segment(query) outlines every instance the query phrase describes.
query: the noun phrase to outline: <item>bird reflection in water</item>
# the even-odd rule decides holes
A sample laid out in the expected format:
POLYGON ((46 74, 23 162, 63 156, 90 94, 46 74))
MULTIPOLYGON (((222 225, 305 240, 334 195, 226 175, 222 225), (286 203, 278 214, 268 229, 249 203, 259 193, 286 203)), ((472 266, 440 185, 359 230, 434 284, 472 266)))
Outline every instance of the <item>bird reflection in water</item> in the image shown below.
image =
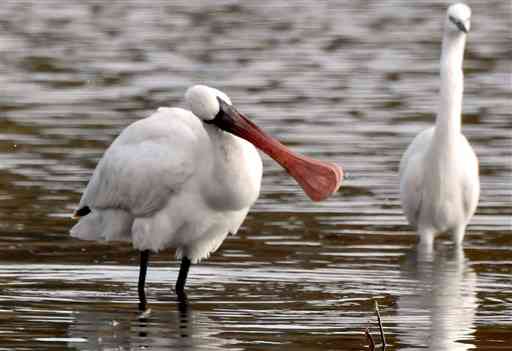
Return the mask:
POLYGON ((184 338, 188 337, 190 336, 189 332, 190 328, 189 329, 190 324, 189 311, 190 307, 187 299, 186 296, 184 297, 179 297, 178 299, 177 306, 179 314, 179 322, 180 336, 184 338))
MULTIPOLYGON (((130 349, 171 350, 222 350, 229 341, 216 337, 217 330, 205 316, 194 312, 187 300, 179 300, 174 311, 168 304, 157 310, 147 310, 142 313, 134 314, 130 306, 120 311, 88 311, 78 313, 74 322, 68 329, 69 346, 79 350, 107 350, 130 349)), ((159 306, 153 304, 154 308, 159 306)))
MULTIPOLYGON (((191 326, 190 324, 191 320, 189 317, 189 313, 190 307, 186 295, 177 298, 177 321, 179 336, 183 338, 187 338, 191 335, 190 330, 191 326)), ((147 327, 150 322, 151 309, 146 309, 145 303, 139 302, 139 307, 142 313, 140 314, 138 319, 141 329, 139 333, 139 337, 147 337, 147 327)))
POLYGON ((469 264, 461 247, 445 246, 440 245, 434 252, 425 252, 423 248, 419 246, 407 256, 401 267, 402 274, 406 280, 411 282, 412 286, 398 298, 398 323, 408 323, 400 327, 401 332, 399 336, 400 344, 409 346, 412 348, 400 348, 404 350, 427 346, 429 350, 444 351, 468 350, 475 347, 470 343, 473 339, 475 313, 477 306, 476 295, 477 275, 469 264))

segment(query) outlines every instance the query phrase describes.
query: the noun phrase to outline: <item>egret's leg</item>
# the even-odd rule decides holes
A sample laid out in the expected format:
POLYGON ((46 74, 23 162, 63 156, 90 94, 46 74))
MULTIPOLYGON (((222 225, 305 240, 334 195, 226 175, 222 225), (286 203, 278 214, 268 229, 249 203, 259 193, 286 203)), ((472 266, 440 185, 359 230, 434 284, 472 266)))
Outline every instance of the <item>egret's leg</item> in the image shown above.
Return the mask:
POLYGON ((175 289, 177 295, 180 300, 186 300, 186 295, 184 289, 191 262, 187 257, 183 257, 181 262, 179 274, 177 280, 175 289))
POLYGON ((138 285, 139 305, 139 309, 143 311, 146 309, 146 303, 145 288, 145 282, 149 257, 149 250, 145 250, 140 252, 140 265, 138 285))
POLYGON ((452 239, 454 243, 457 247, 461 247, 465 234, 466 227, 464 226, 459 226, 452 231, 451 236, 452 234, 452 239))
POLYGON ((419 242, 417 246, 418 254, 418 261, 431 261, 433 258, 434 233, 434 231, 430 229, 418 229, 419 242))

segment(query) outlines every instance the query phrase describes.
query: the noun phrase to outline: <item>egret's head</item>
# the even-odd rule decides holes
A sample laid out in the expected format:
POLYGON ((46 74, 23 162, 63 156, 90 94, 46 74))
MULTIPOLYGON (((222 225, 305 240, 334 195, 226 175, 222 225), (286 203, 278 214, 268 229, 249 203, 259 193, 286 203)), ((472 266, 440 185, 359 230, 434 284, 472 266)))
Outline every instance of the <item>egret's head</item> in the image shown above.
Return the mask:
POLYGON ((210 121, 214 119, 220 111, 219 98, 227 104, 231 105, 231 101, 227 95, 219 90, 203 85, 196 85, 189 88, 185 94, 185 98, 188 106, 194 115, 205 121, 210 121))
POLYGON ((453 32, 459 32, 468 33, 470 29, 471 8, 465 4, 461 3, 457 3, 450 6, 447 11, 447 22, 446 26, 448 31, 453 32))

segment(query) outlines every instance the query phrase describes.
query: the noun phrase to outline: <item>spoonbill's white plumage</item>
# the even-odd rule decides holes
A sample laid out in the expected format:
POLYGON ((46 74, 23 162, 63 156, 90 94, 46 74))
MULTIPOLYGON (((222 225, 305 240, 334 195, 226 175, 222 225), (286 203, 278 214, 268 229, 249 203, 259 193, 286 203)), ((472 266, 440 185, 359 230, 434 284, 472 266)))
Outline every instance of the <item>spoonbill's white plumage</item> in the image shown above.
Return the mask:
POLYGON ((478 162, 477 158, 469 143, 461 132, 461 112, 463 89, 463 77, 462 66, 466 36, 470 28, 471 9, 466 5, 460 3, 449 6, 445 23, 440 66, 441 80, 439 109, 434 126, 417 135, 402 157, 400 168, 400 188, 401 204, 409 223, 416 228, 421 244, 431 248, 436 234, 448 232, 457 246, 462 243, 466 227, 476 209, 480 193, 478 162))
POLYGON ((298 182, 312 199, 320 201, 338 189, 343 174, 339 166, 314 160, 295 154, 257 127, 233 107, 229 98, 221 91, 199 84, 189 89, 184 96, 191 111, 179 108, 160 108, 153 115, 129 125, 113 142, 99 162, 82 197, 74 216, 81 219, 71 230, 71 236, 82 239, 114 241, 113 240, 130 241, 141 253, 139 284, 139 299, 145 304, 144 286, 149 253, 173 247, 182 262, 175 289, 179 297, 184 297, 184 287, 190 264, 200 261, 218 248, 229 233, 236 233, 259 194, 262 174, 262 161, 255 145, 279 162, 298 182))

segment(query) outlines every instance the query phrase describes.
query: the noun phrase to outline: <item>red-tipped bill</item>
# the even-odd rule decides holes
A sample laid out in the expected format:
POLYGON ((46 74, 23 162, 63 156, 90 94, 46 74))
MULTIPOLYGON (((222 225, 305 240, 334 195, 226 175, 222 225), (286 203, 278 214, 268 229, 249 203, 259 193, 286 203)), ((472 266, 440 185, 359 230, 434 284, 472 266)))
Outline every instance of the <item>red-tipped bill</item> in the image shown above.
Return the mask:
POLYGON ((304 190, 307 195, 314 201, 320 201, 325 199, 338 190, 342 182, 343 174, 342 168, 333 163, 319 161, 293 152, 278 141, 263 131, 246 117, 240 113, 232 106, 226 103, 219 97, 220 108, 220 112, 211 123, 226 131, 238 136, 250 142, 271 157, 283 167, 298 183, 304 190))

